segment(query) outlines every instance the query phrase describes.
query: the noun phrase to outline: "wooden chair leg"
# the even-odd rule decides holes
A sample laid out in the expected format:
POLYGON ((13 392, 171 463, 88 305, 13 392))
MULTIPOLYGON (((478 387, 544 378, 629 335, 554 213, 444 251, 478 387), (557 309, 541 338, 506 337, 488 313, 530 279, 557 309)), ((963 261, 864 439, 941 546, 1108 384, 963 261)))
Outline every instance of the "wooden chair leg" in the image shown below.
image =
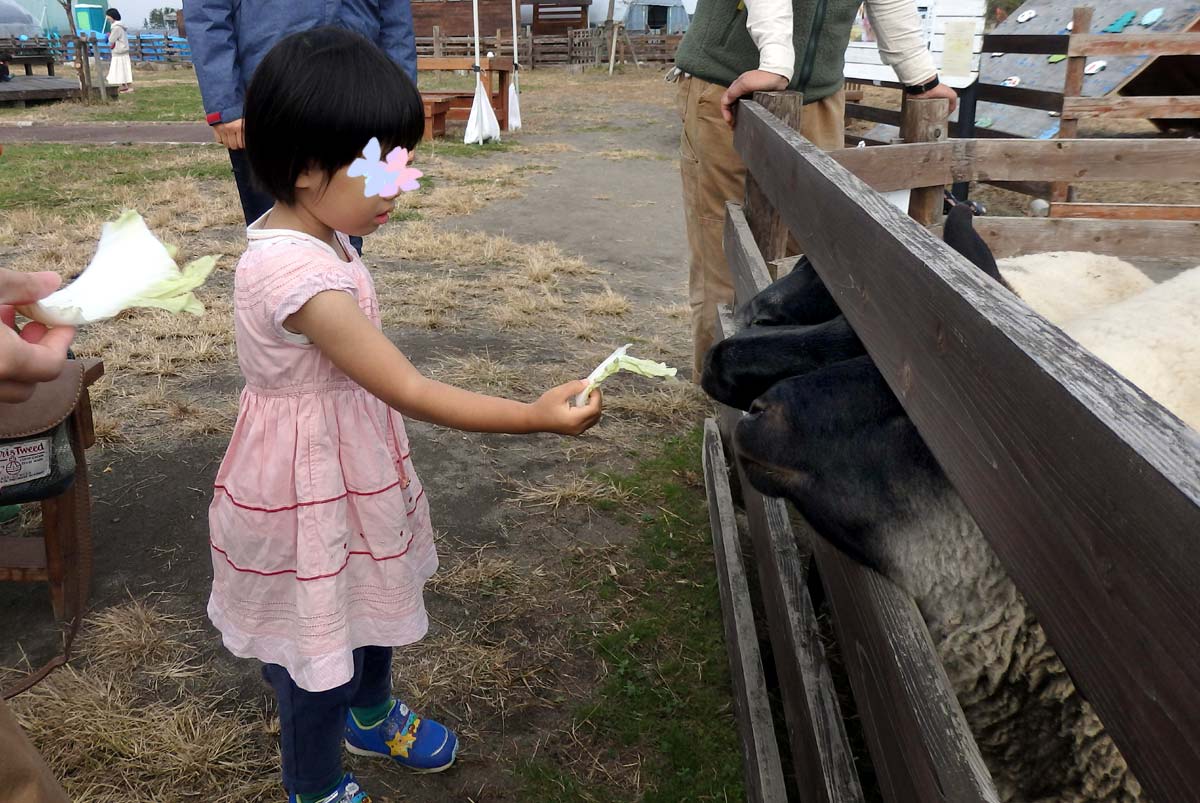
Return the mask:
POLYGON ((53 609, 57 619, 63 620, 67 617, 68 598, 76 596, 68 590, 68 576, 72 587, 78 582, 72 566, 75 562, 74 547, 76 540, 72 531, 74 523, 75 489, 73 485, 63 493, 53 498, 42 501, 44 544, 46 552, 46 565, 53 609))

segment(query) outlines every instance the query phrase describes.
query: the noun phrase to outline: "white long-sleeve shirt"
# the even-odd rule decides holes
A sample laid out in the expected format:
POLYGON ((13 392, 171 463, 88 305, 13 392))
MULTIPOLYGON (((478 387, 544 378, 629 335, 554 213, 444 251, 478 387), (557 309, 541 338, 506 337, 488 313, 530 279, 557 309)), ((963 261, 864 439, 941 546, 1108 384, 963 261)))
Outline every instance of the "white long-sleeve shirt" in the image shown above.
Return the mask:
MULTIPOLYGON (((912 86, 924 83, 936 75, 936 67, 922 35, 921 21, 914 0, 864 0, 867 15, 876 35, 879 53, 883 62, 892 67, 901 83, 912 86)), ((792 79, 795 67, 795 50, 793 42, 793 0, 744 0, 747 11, 747 28, 760 53, 759 69, 792 79)))

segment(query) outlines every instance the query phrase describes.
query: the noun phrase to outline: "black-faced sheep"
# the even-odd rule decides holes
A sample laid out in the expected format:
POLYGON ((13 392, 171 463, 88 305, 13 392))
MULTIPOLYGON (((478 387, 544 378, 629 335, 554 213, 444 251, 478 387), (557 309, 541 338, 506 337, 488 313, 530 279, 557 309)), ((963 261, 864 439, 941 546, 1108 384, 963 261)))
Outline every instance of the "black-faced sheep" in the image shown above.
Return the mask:
MULTIPOLYGON (((1090 706, 1079 695, 1033 615, 878 370, 865 354, 842 360, 824 360, 817 354, 824 346, 811 326, 786 334, 787 350, 802 357, 789 365, 763 332, 751 343, 746 332, 712 349, 703 384, 720 401, 745 407, 739 385, 760 387, 769 381, 753 364, 760 360, 779 369, 778 381, 754 401, 735 433, 735 449, 753 485, 765 493, 789 498, 823 535, 848 554, 889 577, 914 596, 1003 801, 1132 803, 1141 799, 1141 789, 1090 706)), ((1089 348, 1102 353, 1101 341, 1114 342, 1113 329, 1129 333, 1098 307, 1132 292, 1118 279, 1112 292, 1084 294, 1081 309, 1093 311, 1081 320, 1078 337, 1096 333, 1089 348)), ((953 211, 946 230, 946 240, 986 270, 981 241, 953 211)), ((789 304, 780 292, 762 294, 771 321, 787 321, 789 304)), ((798 281, 818 300, 795 298, 797 310, 823 309, 825 288, 798 281)), ((753 320, 759 297, 742 314, 753 320)), ((1143 387, 1158 398, 1162 391, 1143 387)))

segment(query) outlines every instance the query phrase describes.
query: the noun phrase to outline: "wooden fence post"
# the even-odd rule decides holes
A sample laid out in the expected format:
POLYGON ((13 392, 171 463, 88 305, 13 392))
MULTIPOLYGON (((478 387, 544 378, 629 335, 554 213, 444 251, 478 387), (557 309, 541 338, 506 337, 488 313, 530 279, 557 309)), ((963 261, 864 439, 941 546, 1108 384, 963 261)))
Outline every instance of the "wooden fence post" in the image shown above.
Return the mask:
POLYGON ((443 45, 440 26, 435 25, 433 28, 433 57, 443 57, 443 45))
MULTIPOLYGON (((1068 60, 1063 92, 1064 99, 1081 96, 1082 92, 1087 56, 1082 54, 1077 56, 1069 56, 1068 60)), ((1072 36, 1089 34, 1092 22, 1093 10, 1088 7, 1076 7, 1073 13, 1072 36)), ((1068 117, 1065 113, 1061 116, 1058 139, 1072 139, 1077 137, 1078 118, 1068 117)), ((1069 200, 1072 193, 1068 182, 1055 182, 1051 189, 1051 203, 1061 203, 1069 200)))
POLYGON ((107 90, 107 82, 106 73, 101 58, 100 44, 95 34, 91 34, 96 57, 96 84, 98 88, 100 97, 102 103, 107 103, 110 99, 107 90))
MULTIPOLYGON (((763 194, 757 181, 747 171, 745 194, 745 215, 756 243, 765 261, 771 268, 773 262, 787 256, 789 232, 779 215, 763 194)), ((786 125, 797 132, 801 130, 803 95, 797 92, 755 92, 753 99, 782 121, 786 125)))
POLYGON ((78 36, 76 43, 76 57, 80 69, 82 101, 89 105, 92 101, 92 82, 90 62, 90 53, 89 40, 84 36, 78 36))
MULTIPOLYGON (((947 137, 949 109, 949 100, 940 98, 921 99, 911 98, 906 94, 902 103, 900 135, 904 143, 930 142, 944 141, 947 137)), ((921 225, 928 226, 941 220, 944 198, 944 186, 914 188, 910 194, 908 214, 921 225)))

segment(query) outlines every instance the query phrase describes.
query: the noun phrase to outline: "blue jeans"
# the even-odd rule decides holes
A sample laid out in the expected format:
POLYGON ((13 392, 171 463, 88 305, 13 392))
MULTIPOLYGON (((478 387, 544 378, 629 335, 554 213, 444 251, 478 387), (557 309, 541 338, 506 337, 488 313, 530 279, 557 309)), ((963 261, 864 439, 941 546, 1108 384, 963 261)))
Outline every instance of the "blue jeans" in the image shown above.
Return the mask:
POLYGON ((391 671, 392 649, 383 647, 363 647, 353 651, 354 676, 347 684, 322 692, 309 692, 298 687, 282 665, 264 664, 262 675, 274 690, 278 701, 281 732, 280 738, 284 787, 291 794, 318 794, 339 782, 343 776, 342 756, 347 714, 350 708, 370 708, 391 699, 391 671))
MULTIPOLYGON (((274 205, 274 198, 258 189, 253 179, 252 171, 244 150, 230 150, 228 152, 246 224, 248 226, 261 217, 274 205)), ((362 237, 349 237, 351 243, 361 257, 363 241, 362 237)))

